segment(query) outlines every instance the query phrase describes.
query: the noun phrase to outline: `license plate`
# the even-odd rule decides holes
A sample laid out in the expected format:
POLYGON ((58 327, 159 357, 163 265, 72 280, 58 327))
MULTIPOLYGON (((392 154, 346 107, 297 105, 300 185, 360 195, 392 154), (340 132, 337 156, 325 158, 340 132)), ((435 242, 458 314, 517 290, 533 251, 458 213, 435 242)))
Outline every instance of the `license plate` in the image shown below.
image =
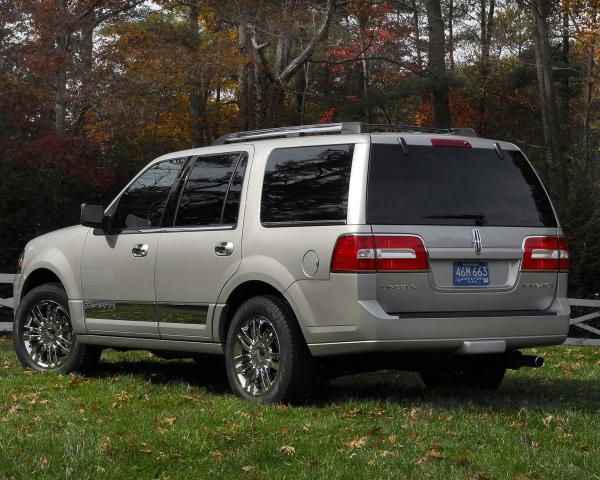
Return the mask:
POLYGON ((489 276, 488 262, 454 262, 453 267, 453 277, 455 286, 482 286, 489 285, 490 281, 489 276))

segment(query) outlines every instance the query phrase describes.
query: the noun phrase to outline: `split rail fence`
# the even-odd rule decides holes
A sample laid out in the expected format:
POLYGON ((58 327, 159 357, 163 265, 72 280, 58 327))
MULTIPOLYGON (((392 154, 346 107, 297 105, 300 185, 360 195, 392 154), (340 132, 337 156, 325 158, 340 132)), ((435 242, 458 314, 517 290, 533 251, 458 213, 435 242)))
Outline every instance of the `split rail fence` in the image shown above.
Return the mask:
MULTIPOLYGON (((600 300, 586 299, 578 299, 568 298, 569 304, 573 307, 581 307, 595 309, 593 312, 571 319, 570 322, 571 326, 583 331, 588 335, 579 337, 570 337, 564 342, 567 344, 581 346, 600 346, 600 328, 588 324, 588 322, 600 317, 600 300)), ((15 280, 15 275, 9 274, 0 274, 0 284, 13 284, 15 280)), ((0 308, 3 307, 13 309, 13 298, 0 299, 0 308)), ((8 322, 0 322, 0 332, 5 331, 10 331, 12 328, 12 324, 8 322)))

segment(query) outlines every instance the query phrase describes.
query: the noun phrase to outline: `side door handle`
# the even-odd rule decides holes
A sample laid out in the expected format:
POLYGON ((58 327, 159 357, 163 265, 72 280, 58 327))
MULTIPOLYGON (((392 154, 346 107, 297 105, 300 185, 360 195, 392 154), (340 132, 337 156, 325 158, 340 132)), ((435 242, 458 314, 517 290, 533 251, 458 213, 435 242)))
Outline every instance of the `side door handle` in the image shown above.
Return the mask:
POLYGON ((134 246, 132 250, 132 256, 135 257, 143 257, 147 256, 149 249, 148 245, 146 244, 139 244, 135 246, 134 246))
POLYGON ((215 249, 214 250, 216 255, 219 256, 228 256, 232 254, 234 249, 234 247, 233 242, 220 242, 215 245, 215 249))

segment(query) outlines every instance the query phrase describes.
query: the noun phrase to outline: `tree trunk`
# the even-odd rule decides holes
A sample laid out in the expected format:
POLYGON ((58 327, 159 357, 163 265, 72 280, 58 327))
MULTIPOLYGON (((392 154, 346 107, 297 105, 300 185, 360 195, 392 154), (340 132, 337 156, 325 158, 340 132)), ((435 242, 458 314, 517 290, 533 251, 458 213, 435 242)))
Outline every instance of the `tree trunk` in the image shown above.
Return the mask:
POLYGON ((248 22, 247 14, 243 8, 240 17, 240 24, 238 27, 238 45, 240 57, 243 61, 238 68, 238 105, 239 111, 238 124, 240 131, 256 129, 255 101, 256 95, 254 77, 253 49, 250 43, 247 24, 248 22))
POLYGON ((448 52, 449 56, 450 70, 455 70, 454 53, 454 45, 453 22, 454 8, 454 4, 453 0, 449 0, 448 7, 448 52))
POLYGON ((570 64, 570 43, 569 20, 569 1, 563 0, 562 9, 562 63, 561 80, 559 93, 560 99, 560 117, 563 125, 568 125, 570 109, 570 89, 569 82, 570 74, 568 69, 570 64))
MULTIPOLYGON (((206 93, 202 87, 202 82, 199 77, 199 68, 195 67, 190 69, 188 75, 188 83, 190 87, 189 100, 190 115, 192 120, 191 126, 192 130, 192 147, 197 147, 202 146, 205 142, 205 135, 206 107, 205 101, 206 93)), ((196 53, 200 44, 199 19, 199 8, 197 0, 193 0, 189 5, 188 25, 189 45, 192 54, 196 53)))
POLYGON ((590 164, 591 150, 590 143, 590 113, 592 109, 593 100, 594 78, 593 74, 595 65, 595 50, 593 42, 586 50, 586 67, 584 89, 584 97, 583 104, 584 108, 583 115, 583 130, 582 134, 583 144, 582 146, 583 152, 584 167, 587 169, 590 164))
POLYGON ((358 26, 359 46, 361 50, 362 90, 363 94, 364 112, 363 111, 364 119, 367 123, 371 123, 371 109, 369 91, 369 66, 366 51, 367 46, 364 31, 366 19, 360 14, 358 16, 358 26))
POLYGON ((59 19, 61 17, 61 31, 56 34, 56 48, 59 58, 55 73, 56 90, 55 95, 55 128, 58 133, 64 133, 65 129, 66 115, 66 98, 67 70, 66 59, 69 36, 64 23, 66 23, 66 0, 58 0, 57 6, 59 19))
POLYGON ((488 81, 490 62, 490 51, 494 21, 495 5, 495 0, 490 0, 488 12, 487 0, 480 0, 481 46, 480 71, 481 91, 479 101, 479 130, 482 135, 485 135, 487 131, 487 99, 488 81))
POLYGON ((449 86, 445 62, 445 41, 444 24, 441 12, 441 7, 440 0, 425 0, 425 4, 427 12, 429 36, 428 60, 428 67, 432 82, 434 126, 438 128, 450 128, 449 90, 449 86))
POLYGON ((423 69, 423 65, 421 47, 420 35, 419 14, 416 3, 416 0, 411 0, 411 8, 413 12, 413 17, 412 19, 413 23, 413 27, 415 35, 415 48, 418 68, 421 72, 423 69))
POLYGON ((534 26, 534 36, 536 59, 536 67, 542 114, 542 118, 548 162, 553 171, 557 192, 561 200, 565 200, 566 194, 564 183, 566 178, 566 170, 561 159, 560 135, 556 105, 554 80, 552 74, 552 62, 547 21, 549 4, 544 0, 536 0, 533 6, 534 26))

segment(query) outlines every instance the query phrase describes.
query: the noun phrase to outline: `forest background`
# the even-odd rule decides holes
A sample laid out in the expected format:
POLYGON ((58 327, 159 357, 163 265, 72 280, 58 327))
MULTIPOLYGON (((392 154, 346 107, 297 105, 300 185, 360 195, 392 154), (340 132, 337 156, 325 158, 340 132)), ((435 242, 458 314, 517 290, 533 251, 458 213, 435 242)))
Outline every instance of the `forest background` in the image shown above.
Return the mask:
POLYGON ((354 121, 445 127, 472 127, 482 136, 511 141, 519 145, 533 162, 549 190, 571 248, 570 296, 592 297, 600 291, 600 74, 600 1, 596 0, 218 0, 0 0, 0 272, 14 272, 20 251, 31 237, 78 222, 80 202, 108 202, 138 170, 154 157, 170 151, 206 145, 224 132, 317 122, 354 121))

